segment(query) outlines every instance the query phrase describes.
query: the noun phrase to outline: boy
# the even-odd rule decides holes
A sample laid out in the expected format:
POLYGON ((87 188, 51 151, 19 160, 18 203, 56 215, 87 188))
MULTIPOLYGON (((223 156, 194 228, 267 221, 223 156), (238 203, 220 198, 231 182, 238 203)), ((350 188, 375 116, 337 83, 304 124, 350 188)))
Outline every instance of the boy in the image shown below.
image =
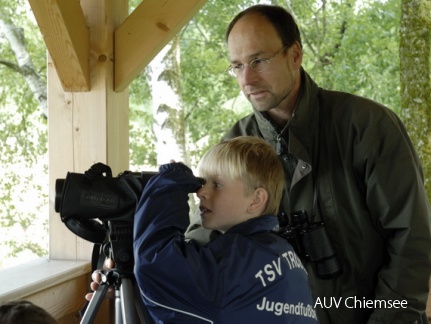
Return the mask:
POLYGON ((206 180, 205 184, 193 175, 191 169, 180 163, 161 165, 159 173, 148 182, 138 206, 134 224, 135 275, 141 294, 149 312, 157 323, 317 323, 306 272, 288 242, 274 233, 278 227, 277 214, 284 185, 283 168, 272 147, 263 140, 256 137, 243 136, 220 143, 207 152, 200 163, 200 175, 206 180), (196 191, 200 204, 202 225, 207 228, 222 231, 222 235, 204 246, 185 240, 184 233, 189 224, 188 194, 196 191))

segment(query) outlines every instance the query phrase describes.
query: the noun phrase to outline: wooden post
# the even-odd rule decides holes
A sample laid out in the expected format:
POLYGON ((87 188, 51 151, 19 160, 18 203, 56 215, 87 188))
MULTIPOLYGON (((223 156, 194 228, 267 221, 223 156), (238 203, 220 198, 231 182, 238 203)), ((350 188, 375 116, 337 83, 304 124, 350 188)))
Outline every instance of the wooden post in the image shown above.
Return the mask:
POLYGON ((65 92, 60 81, 53 62, 48 58, 49 162, 50 196, 50 258, 68 260, 89 260, 91 256, 91 250, 92 244, 75 235, 61 222, 59 214, 54 211, 55 191, 55 179, 66 177, 67 172, 74 172, 83 173, 96 162, 102 162, 110 165, 114 174, 127 170, 129 161, 128 142, 128 88, 121 92, 114 92, 114 31, 128 14, 128 0, 81 0, 81 5, 89 32, 90 52, 89 56, 90 78, 90 92, 65 92))

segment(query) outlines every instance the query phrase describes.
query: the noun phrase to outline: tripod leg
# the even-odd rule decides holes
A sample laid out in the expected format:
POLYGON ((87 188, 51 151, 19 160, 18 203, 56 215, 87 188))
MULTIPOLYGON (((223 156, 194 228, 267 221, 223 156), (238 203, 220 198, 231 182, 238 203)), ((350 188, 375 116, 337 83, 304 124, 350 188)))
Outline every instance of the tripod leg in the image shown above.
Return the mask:
POLYGON ((93 297, 88 305, 86 310, 81 320, 80 324, 91 324, 93 321, 102 302, 108 288, 108 285, 104 284, 103 285, 99 285, 98 289, 93 293, 93 297))
POLYGON ((121 296, 121 308, 123 320, 123 324, 133 324, 138 323, 136 316, 136 311, 134 301, 134 292, 133 285, 131 280, 127 278, 123 278, 121 282, 120 290, 121 296))
POLYGON ((121 286, 120 285, 120 289, 116 289, 115 292, 115 324, 121 324, 126 323, 128 322, 123 321, 124 313, 125 311, 122 306, 121 286))

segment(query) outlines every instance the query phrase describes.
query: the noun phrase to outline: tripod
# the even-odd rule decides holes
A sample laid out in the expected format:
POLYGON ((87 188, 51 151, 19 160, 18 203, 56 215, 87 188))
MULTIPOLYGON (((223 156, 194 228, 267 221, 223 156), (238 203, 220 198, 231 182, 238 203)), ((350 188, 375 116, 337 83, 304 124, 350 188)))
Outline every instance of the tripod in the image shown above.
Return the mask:
POLYGON ((134 275, 117 269, 113 269, 101 274, 102 280, 98 288, 94 293, 92 298, 84 314, 80 323, 83 324, 90 324, 92 323, 105 296, 109 286, 113 286, 115 289, 115 324, 134 324, 139 323, 144 324, 148 324, 152 323, 145 308, 142 303, 138 295, 136 298, 136 293, 132 278, 134 275), (140 322, 137 319, 139 316, 140 322))
MULTIPOLYGON (((115 324, 149 324, 154 323, 147 312, 135 283, 133 271, 132 227, 130 222, 109 221, 108 224, 107 242, 103 245, 103 251, 98 251, 98 257, 105 256, 110 257, 118 267, 107 271, 101 271, 101 282, 97 290, 93 293, 93 297, 87 306, 80 323, 83 324, 90 324, 92 323, 103 300, 110 286, 115 288, 115 324), (138 321, 139 316, 140 322, 138 321)), ((93 251, 93 260, 97 257, 93 251)))

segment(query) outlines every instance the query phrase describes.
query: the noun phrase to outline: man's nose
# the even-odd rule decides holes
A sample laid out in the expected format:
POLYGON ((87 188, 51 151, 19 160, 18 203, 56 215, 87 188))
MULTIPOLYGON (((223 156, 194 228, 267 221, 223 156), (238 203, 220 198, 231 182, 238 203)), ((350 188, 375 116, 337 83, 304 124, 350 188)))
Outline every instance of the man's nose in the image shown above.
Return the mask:
POLYGON ((252 69, 249 65, 244 65, 243 71, 242 69, 239 79, 240 77, 240 82, 245 85, 251 84, 256 81, 257 77, 258 77, 258 73, 252 69))

